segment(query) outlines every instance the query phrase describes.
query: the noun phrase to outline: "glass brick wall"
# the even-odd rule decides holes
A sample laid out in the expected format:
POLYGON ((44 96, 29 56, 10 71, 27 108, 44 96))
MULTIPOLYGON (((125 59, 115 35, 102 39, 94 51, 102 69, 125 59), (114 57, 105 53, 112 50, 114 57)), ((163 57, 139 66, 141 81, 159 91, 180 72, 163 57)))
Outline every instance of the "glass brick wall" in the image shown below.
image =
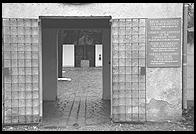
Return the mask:
POLYGON ((113 19, 112 26, 112 112, 112 117, 113 121, 117 122, 126 121, 146 121, 146 83, 145 78, 146 80, 145 69, 146 65, 145 64, 145 58, 146 32, 146 28, 145 19, 113 19))
POLYGON ((3 19, 2 36, 3 34, 2 51, 2 56, 3 86, 2 94, 3 100, 3 108, 2 106, 3 119, 2 120, 3 124, 22 124, 39 122, 40 102, 40 98, 39 91, 40 93, 39 80, 39 74, 40 76, 39 67, 39 36, 38 19, 3 19))

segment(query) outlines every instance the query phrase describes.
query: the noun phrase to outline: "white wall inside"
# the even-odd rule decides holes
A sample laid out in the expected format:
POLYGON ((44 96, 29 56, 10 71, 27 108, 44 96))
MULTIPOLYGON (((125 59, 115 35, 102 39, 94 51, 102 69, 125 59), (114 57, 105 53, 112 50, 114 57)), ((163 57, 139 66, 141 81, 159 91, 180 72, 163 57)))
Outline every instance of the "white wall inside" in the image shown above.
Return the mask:
POLYGON ((62 61, 63 59, 62 64, 63 62, 63 67, 74 67, 74 45, 70 44, 64 44, 63 47, 63 56, 62 61))
POLYGON ((98 67, 102 66, 102 44, 96 44, 95 47, 95 66, 98 67))

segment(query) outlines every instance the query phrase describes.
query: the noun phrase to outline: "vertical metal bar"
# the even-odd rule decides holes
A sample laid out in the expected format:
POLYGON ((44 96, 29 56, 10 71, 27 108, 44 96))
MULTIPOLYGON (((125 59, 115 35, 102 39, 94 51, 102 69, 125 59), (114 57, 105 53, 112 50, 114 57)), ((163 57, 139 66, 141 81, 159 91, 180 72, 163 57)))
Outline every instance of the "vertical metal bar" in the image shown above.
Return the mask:
POLYGON ((127 96, 126 98, 127 89, 126 78, 127 73, 126 75, 126 58, 127 60, 126 55, 126 40, 127 42, 126 37, 126 18, 125 21, 125 32, 124 30, 125 34, 125 99, 124 97, 125 103, 125 122, 127 119, 126 115, 127 111, 126 100, 127 96))
POLYGON ((138 92, 138 122, 139 120, 139 67, 140 69, 139 64, 140 59, 139 56, 139 21, 141 20, 137 19, 138 25, 137 23, 138 35, 138 41, 137 39, 138 48, 137 46, 138 51, 137 49, 138 53, 137 55, 138 61, 138 90, 137 88, 138 92))
MULTIPOLYGON (((132 48, 133 43, 131 43, 131 58, 130 56, 131 62, 131 79, 130 83, 131 87, 131 121, 133 121, 133 93, 132 82, 133 84, 132 79, 132 67, 133 69, 132 62, 132 51, 133 53, 132 48)), ((132 35, 133 27, 133 19, 131 19, 131 26, 132 24, 131 29, 131 38, 132 38, 133 34, 132 35)), ((132 39, 131 39, 131 40, 132 40, 132 39)))
MULTIPOLYGON (((118 18, 118 24, 117 22, 118 26, 118 110, 120 106, 119 104, 120 100, 119 102, 120 99, 119 96, 120 90, 119 77, 119 71, 120 73, 119 68, 120 70, 119 65, 119 22, 120 20, 118 18)), ((118 121, 120 118, 120 113, 119 113, 115 116, 118 116, 118 121)), ((119 111, 120 111, 120 110, 119 109, 119 111)))
POLYGON ((184 109, 187 109, 187 34, 188 18, 187 19, 188 11, 188 6, 187 4, 183 4, 183 23, 184 21, 183 26, 183 38, 182 53, 182 102, 183 100, 182 104, 182 108, 184 109))
MULTIPOLYGON (((145 48, 144 46, 145 50, 145 70, 146 70, 146 63, 147 59, 146 58, 146 53, 148 52, 146 52, 147 38, 147 23, 148 19, 145 19, 145 48)), ((147 121, 147 117, 146 116, 147 116, 146 105, 146 73, 147 71, 145 71, 145 82, 144 81, 145 84, 145 121, 147 121)))
MULTIPOLYGON (((3 73, 4 67, 4 33, 3 26, 4 28, 3 23, 2 24, 2 49, 3 47, 2 52, 2 106, 3 104, 2 111, 3 109, 2 118, 2 122, 4 125, 5 121, 5 91, 4 76, 4 71, 3 73)), ((3 22, 5 22, 3 20, 2 18, 2 23, 3 22)))

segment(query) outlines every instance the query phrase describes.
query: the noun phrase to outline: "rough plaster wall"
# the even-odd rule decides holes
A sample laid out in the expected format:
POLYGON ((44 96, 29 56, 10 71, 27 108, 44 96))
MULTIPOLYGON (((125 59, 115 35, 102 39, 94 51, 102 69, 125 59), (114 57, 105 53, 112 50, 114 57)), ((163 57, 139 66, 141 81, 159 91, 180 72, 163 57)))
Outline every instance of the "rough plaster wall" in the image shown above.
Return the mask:
POLYGON ((182 13, 182 3, 128 3, 90 3, 79 5, 74 5, 66 3, 13 3, 2 3, 2 17, 4 18, 8 17, 9 18, 37 18, 40 16, 94 16, 112 16, 112 18, 166 18, 177 17, 181 17, 182 13))
MULTIPOLYGON (((22 3, 13 4, 15 3, 2 3, 2 18, 37 18, 40 16, 91 16, 89 15, 96 16, 112 16, 113 19, 118 18, 173 18, 182 17, 182 11, 183 3, 151 3, 149 4, 143 3, 94 3, 81 5, 77 5, 54 3, 44 4, 46 3, 38 3, 34 4, 30 3, 26 4, 22 3)), ((177 119, 181 116, 182 108, 182 67, 178 68, 147 68, 146 73, 146 77, 147 81, 146 86, 147 96, 147 120, 159 121, 163 120, 172 119, 177 119)))

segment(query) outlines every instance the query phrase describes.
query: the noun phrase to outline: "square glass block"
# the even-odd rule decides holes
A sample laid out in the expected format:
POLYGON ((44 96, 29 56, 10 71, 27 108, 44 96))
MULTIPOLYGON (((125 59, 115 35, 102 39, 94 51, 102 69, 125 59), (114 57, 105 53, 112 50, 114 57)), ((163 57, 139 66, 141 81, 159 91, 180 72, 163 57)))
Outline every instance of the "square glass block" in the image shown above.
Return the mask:
POLYGON ((113 74, 112 77, 113 82, 118 82, 119 80, 118 74, 113 74))
POLYGON ((134 66, 138 66, 139 59, 132 59, 131 61, 131 65, 134 66))
POLYGON ((21 67, 19 69, 18 67, 19 75, 25 75, 25 68, 21 67))
POLYGON ((8 26, 3 26, 3 35, 10 35, 11 33, 11 28, 8 26))
POLYGON ((10 19, 2 19, 3 21, 3 26, 10 26, 10 19))
POLYGON ((132 41, 133 43, 138 42, 138 35, 133 35, 132 37, 132 41))
POLYGON ((6 44, 11 43, 11 36, 9 35, 5 35, 3 36, 4 42, 4 43, 8 43, 6 44))
MULTIPOLYGON (((18 39, 17 35, 11 35, 11 43, 16 43, 14 44, 18 43, 18 39)), ((16 49, 16 51, 17 51, 17 50, 16 49)))
POLYGON ((10 30, 11 35, 17 35, 17 27, 13 26, 12 27, 11 25, 10 30))
POLYGON ((119 51, 119 58, 125 58, 125 52, 127 51, 119 51))
POLYGON ((32 30, 31 27, 25 27, 25 35, 31 35, 32 34, 32 30))
POLYGON ((147 20, 143 19, 139 19, 139 26, 145 26, 145 21, 147 20))
POLYGON ((113 50, 112 54, 113 58, 118 58, 119 57, 118 53, 120 52, 118 51, 113 50))
POLYGON ((32 83, 26 83, 26 91, 32 91, 32 83))
POLYGON ((25 59, 31 59, 31 52, 30 51, 26 51, 25 54, 25 59))
POLYGON ((38 27, 32 27, 32 35, 38 35, 39 33, 38 27))
POLYGON ((30 67, 26 67, 25 70, 25 74, 28 75, 32 75, 32 68, 30 67))
POLYGON ((24 19, 24 23, 25 27, 31 27, 32 23, 31 25, 31 19, 24 19))
POLYGON ((28 35, 25 35, 25 43, 27 44, 32 43, 32 36, 28 35))
POLYGON ((17 19, 14 19, 12 18, 8 20, 10 21, 9 24, 11 26, 17 26, 17 19))
POLYGON ((130 77, 132 77, 132 82, 138 82, 138 78, 139 80, 138 75, 134 75, 134 74, 130 77))
POLYGON ((23 58, 22 61, 20 58, 18 61, 18 67, 24 67, 25 65, 23 58))
POLYGON ((139 27, 133 27, 132 30, 132 34, 139 34, 139 27))
POLYGON ((4 43, 3 46, 3 51, 2 49, 3 52, 7 51, 11 51, 11 45, 6 43, 4 43))
POLYGON ((26 91, 26 99, 32 99, 33 95, 34 94, 30 91, 26 91))
POLYGON ((4 104, 6 111, 5 109, 5 113, 8 109, 9 108, 11 107, 11 100, 10 99, 6 99, 4 104))
POLYGON ((38 27, 38 20, 36 19, 32 19, 31 21, 32 27, 38 27))
POLYGON ((139 51, 139 58, 145 58, 145 51, 139 51))
POLYGON ((132 51, 132 58, 138 58, 138 52, 139 51, 136 50, 132 51))
POLYGON ((113 114, 119 114, 119 110, 120 110, 119 106, 113 106, 112 109, 113 114))
MULTIPOLYGON (((12 78, 12 83, 18 83, 18 76, 17 75, 13 75, 12 78)), ((13 86, 13 85, 12 84, 12 86, 13 86)))
POLYGON ((18 35, 25 35, 25 31, 24 27, 20 27, 22 26, 18 27, 18 35))
POLYGON ((130 58, 126 58, 126 67, 129 66, 131 66, 131 63, 132 59, 130 58))
POLYGON ((119 33, 117 34, 121 35, 125 35, 126 34, 126 30, 125 27, 120 27, 118 30, 119 33))
POLYGON ((118 60, 120 59, 117 58, 113 58, 112 64, 114 65, 112 66, 120 66, 118 64, 118 60))
POLYGON ((39 97, 39 91, 37 90, 38 91, 33 91, 33 97, 34 99, 38 99, 39 97))
POLYGON ((32 59, 39 59, 39 53, 37 51, 33 51, 32 54, 32 59))
POLYGON ((37 64, 39 64, 38 60, 34 59, 32 61, 32 67, 38 67, 39 65, 37 64))
POLYGON ((7 83, 11 83, 11 75, 4 77, 4 82, 7 83))
MULTIPOLYGON (((21 96, 19 100, 19 107, 22 108, 20 107, 25 107, 26 106, 25 93, 23 92, 18 93, 21 94, 18 96, 21 96)), ((25 110, 25 109, 24 108, 24 110, 25 110)))
MULTIPOLYGON (((145 91, 141 91, 140 89, 139 94, 139 98, 140 100, 138 101, 142 102, 142 98, 144 101, 145 97, 145 91)), ((145 101, 144 102, 145 104, 145 101)))
POLYGON ((31 44, 25 44, 25 51, 31 51, 31 44))
POLYGON ((119 33, 119 28, 117 27, 113 27, 112 30, 112 35, 118 35, 119 33))
POLYGON ((119 43, 119 35, 113 35, 112 38, 112 43, 119 43))
POLYGON ((27 59, 25 61, 25 67, 31 67, 32 65, 31 64, 31 60, 27 59))
POLYGON ((112 82, 112 91, 116 92, 117 91, 119 90, 119 83, 117 82, 112 82))
POLYGON ((119 35, 118 42, 121 43, 126 43, 126 36, 122 35, 119 35))
POLYGON ((19 73, 19 71, 17 67, 12 67, 11 69, 12 75, 18 75, 19 73))
POLYGON ((31 83, 32 81, 32 76, 30 75, 26 75, 25 80, 26 83, 31 83))
POLYGON ((23 35, 18 35, 18 43, 25 43, 25 36, 23 35))
POLYGON ((11 60, 4 60, 4 67, 11 67, 11 60))
POLYGON ((119 27, 125 27, 126 25, 126 20, 124 19, 120 19, 119 22, 119 27))
POLYGON ((132 22, 133 27, 137 27, 139 23, 138 20, 139 19, 133 19, 132 22))
MULTIPOLYGON (((140 92, 140 96, 144 96, 142 97, 140 97, 139 100, 139 107, 140 109, 144 108, 145 108, 146 104, 145 97, 145 93, 146 92, 142 91, 140 92)), ((146 109, 144 109, 144 110, 145 110, 146 109)))
POLYGON ((4 59, 11 59, 11 52, 5 52, 3 53, 4 55, 4 59))
POLYGON ((39 89, 39 83, 33 83, 33 91, 38 91, 39 89))
POLYGON ((113 66, 112 69, 112 73, 114 74, 118 74, 119 73, 118 68, 118 66, 113 66))
MULTIPOLYGON (((127 90, 131 90, 131 84, 130 81, 129 82, 126 82, 125 86, 127 92, 127 90)), ((126 80, 127 81, 127 80, 126 80)), ((127 94, 126 95, 127 95, 127 94)))
POLYGON ((39 73, 38 67, 33 67, 32 70, 32 74, 34 75, 38 75, 39 73))
POLYGON ((125 43, 120 43, 119 45, 119 49, 118 47, 119 51, 125 51, 126 50, 126 46, 125 43))
POLYGON ((145 83, 139 83, 139 89, 141 90, 145 90, 145 83))
MULTIPOLYGON (((12 83, 12 91, 19 91, 19 87, 18 83, 12 83)), ((17 81, 18 81, 18 80, 17 79, 17 81)))
POLYGON ((125 76, 127 76, 123 74, 119 74, 118 79, 119 77, 119 82, 125 82, 125 76))
POLYGON ((5 91, 5 100, 12 99, 11 96, 12 92, 8 91, 5 91))
POLYGON ((126 27, 125 31, 126 35, 131 35, 132 33, 132 28, 130 27, 126 27))
POLYGON ((24 27, 24 19, 20 18, 18 19, 17 20, 17 26, 20 27, 24 27))
POLYGON ((39 43, 39 36, 37 35, 33 35, 32 38, 32 43, 39 43))
POLYGON ((18 66, 17 59, 12 59, 11 62, 12 67, 17 67, 18 66))
POLYGON ((141 82, 145 82, 145 75, 140 75, 139 78, 140 83, 141 82))
POLYGON ((112 103, 113 103, 112 106, 119 106, 119 99, 117 98, 113 98, 112 103))
POLYGON ((120 105, 119 107, 120 119, 118 120, 123 121, 125 121, 125 114, 126 110, 125 109, 125 105, 120 105))
POLYGON ((118 45, 120 44, 116 43, 112 43, 112 50, 114 51, 118 51, 118 45))
POLYGON ((132 43, 131 48, 133 50, 138 50, 139 48, 139 44, 137 43, 132 43))
POLYGON ((119 66, 119 74, 125 74, 125 66, 119 66))
MULTIPOLYGON (((112 86, 114 87, 118 87, 118 90, 113 90, 113 92, 112 97, 115 98, 119 98, 119 91, 118 93, 119 89, 119 85, 116 85, 120 83, 115 83, 116 86, 112 86)), ((113 82, 113 84, 114 84, 114 83, 113 82)))
POLYGON ((139 34, 145 34, 145 27, 139 27, 139 34))
POLYGON ((25 51, 25 45, 23 43, 19 43, 18 46, 18 51, 25 51))
POLYGON ((33 108, 39 106, 39 99, 33 99, 33 108))
POLYGON ((119 25, 119 19, 113 19, 112 22, 112 27, 118 27, 119 25))
POLYGON ((141 43, 145 43, 145 38, 146 40, 145 35, 139 35, 139 42, 141 43))
POLYGON ((126 74, 126 82, 131 82, 131 74, 126 74))
POLYGON ((124 73, 128 74, 131 74, 132 73, 131 70, 131 66, 126 66, 125 70, 126 72, 124 73))
POLYGON ((125 66, 125 58, 119 58, 119 66, 125 66))
POLYGON ((33 83, 38 83, 39 77, 38 79, 38 75, 33 75, 33 83))
POLYGON ((139 90, 139 84, 137 82, 133 82, 131 83, 132 85, 131 86, 132 90, 139 90))
MULTIPOLYGON (((33 107, 33 115, 38 115, 39 113, 39 106, 35 107, 33 107)), ((38 122, 38 121, 34 116, 35 120, 36 121, 38 122)))
POLYGON ((144 59, 139 59, 139 66, 145 67, 145 54, 143 58, 144 59))
POLYGON ((25 83, 24 85, 25 81, 25 80, 17 85, 19 85, 19 90, 21 91, 25 91, 25 83))
POLYGON ((120 97, 125 97, 125 93, 126 94, 124 91, 126 90, 125 84, 127 84, 123 81, 124 82, 119 82, 119 89, 121 92, 119 94, 120 97))
POLYGON ((13 51, 17 51, 17 44, 15 43, 13 44, 11 44, 10 47, 11 47, 10 50, 13 51))
POLYGON ((132 106, 133 119, 134 120, 138 120, 139 115, 139 111, 138 106, 134 106, 133 108, 132 106))
MULTIPOLYGON (((12 91, 12 99, 17 99, 19 98, 19 94, 18 93, 20 92, 16 91, 12 91)), ((16 106, 17 108, 18 103, 16 106)), ((16 100, 14 100, 14 101, 15 101, 16 100)), ((13 101, 12 100, 12 102, 13 102, 13 101)))
POLYGON ((131 58, 131 53, 133 52, 129 51, 126 51, 125 56, 125 58, 131 58))
MULTIPOLYGON (((26 107, 26 115, 31 115, 32 115, 33 107, 26 107)), ((28 121, 27 118, 28 116, 26 118, 27 122, 29 122, 30 122, 30 120, 28 121)))
POLYGON ((26 107, 32 107, 33 105, 32 99, 26 99, 26 107))
POLYGON ((18 82, 20 83, 24 83, 25 81, 25 76, 23 75, 19 75, 18 78, 18 82))
POLYGON ((139 43, 139 50, 141 51, 145 51, 145 43, 139 43))
POLYGON ((39 45, 36 43, 35 42, 32 46, 32 51, 39 51, 39 45))
POLYGON ((11 83, 4 83, 5 92, 6 91, 11 91, 11 83))
POLYGON ((13 52, 12 50, 11 55, 12 60, 13 59, 17 59, 17 52, 13 52))

